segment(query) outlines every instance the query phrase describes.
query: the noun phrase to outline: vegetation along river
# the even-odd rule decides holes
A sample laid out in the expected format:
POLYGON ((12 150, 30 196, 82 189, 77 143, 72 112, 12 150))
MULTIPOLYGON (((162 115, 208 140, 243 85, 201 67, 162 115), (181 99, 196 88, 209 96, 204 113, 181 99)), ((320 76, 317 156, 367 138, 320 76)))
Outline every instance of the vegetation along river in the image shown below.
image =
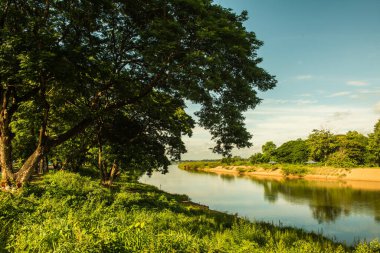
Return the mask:
POLYGON ((369 241, 375 238, 380 238, 380 187, 366 187, 364 182, 362 188, 352 186, 343 182, 329 181, 308 181, 300 179, 286 180, 251 178, 228 175, 221 175, 202 172, 192 172, 181 170, 173 164, 166 175, 156 172, 151 177, 143 176, 140 182, 157 186, 163 190, 173 193, 188 195, 192 201, 206 205, 215 210, 236 213, 242 217, 246 217, 252 220, 271 222, 278 225, 298 227, 308 231, 321 232, 328 237, 351 244, 358 240, 365 240, 369 241))

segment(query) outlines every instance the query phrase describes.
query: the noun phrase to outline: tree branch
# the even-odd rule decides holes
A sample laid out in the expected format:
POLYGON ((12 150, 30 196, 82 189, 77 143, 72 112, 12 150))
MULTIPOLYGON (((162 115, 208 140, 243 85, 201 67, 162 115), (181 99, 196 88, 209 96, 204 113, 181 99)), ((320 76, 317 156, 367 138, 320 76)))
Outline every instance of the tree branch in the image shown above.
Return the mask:
MULTIPOLYGON (((76 125, 62 134, 53 139, 48 140, 47 143, 48 149, 59 145, 78 134, 85 130, 88 126, 100 117, 105 114, 113 111, 128 105, 136 104, 149 94, 153 89, 159 85, 162 77, 165 72, 165 66, 153 79, 150 84, 143 87, 138 96, 115 103, 108 106, 98 113, 85 118, 76 125)), ((100 91, 94 96, 94 101, 98 100, 103 94, 103 92, 107 91, 112 86, 111 82, 100 91)), ((173 55, 173 54, 168 56, 167 62, 173 55)))
POLYGON ((68 130, 64 133, 60 135, 53 139, 49 139, 47 142, 48 149, 59 145, 66 141, 85 130, 89 125, 95 121, 97 117, 91 117, 91 116, 84 119, 70 129, 68 130))
POLYGON ((14 98, 15 98, 14 102, 10 107, 8 111, 10 115, 13 115, 19 107, 20 103, 28 100, 38 92, 41 88, 40 86, 34 88, 25 94, 21 97, 19 97, 15 94, 14 98))

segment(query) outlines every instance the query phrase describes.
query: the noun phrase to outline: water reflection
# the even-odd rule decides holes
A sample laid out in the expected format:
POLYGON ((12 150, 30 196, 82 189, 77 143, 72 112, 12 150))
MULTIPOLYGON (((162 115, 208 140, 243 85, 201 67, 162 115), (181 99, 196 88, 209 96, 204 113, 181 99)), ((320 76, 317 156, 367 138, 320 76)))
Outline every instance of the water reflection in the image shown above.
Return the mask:
POLYGON ((223 181, 231 182, 235 180, 236 178, 236 176, 232 175, 225 174, 221 174, 220 177, 223 181))
MULTIPOLYGON (((345 181, 311 181, 299 179, 280 179, 253 177, 243 177, 264 188, 264 199, 270 203, 275 203, 280 199, 284 199, 290 203, 308 205, 311 211, 313 217, 319 224, 328 223, 334 223, 340 216, 348 216, 352 213, 364 213, 373 217, 376 222, 380 223, 380 201, 378 201, 380 196, 380 186, 376 183, 372 183, 372 187, 366 187, 371 182, 359 182, 353 187, 345 181)), ((216 174, 211 172, 199 171, 187 171, 193 174, 203 174, 212 177, 217 177, 221 179, 226 183, 233 182, 238 179, 242 179, 242 177, 231 174, 216 174)))
POLYGON ((253 183, 263 186, 265 199, 270 202, 276 202, 279 198, 279 194, 284 199, 292 203, 302 204, 306 204, 310 207, 313 217, 320 223, 328 223, 333 222, 341 216, 349 216, 352 212, 357 213, 365 213, 374 217, 375 221, 379 222, 380 212, 380 203, 379 198, 380 194, 380 190, 371 190, 355 189, 342 183, 325 181, 327 182, 299 180, 280 180, 252 178, 253 183))
POLYGON ((292 226, 315 232, 322 231, 326 235, 348 243, 353 243, 359 239, 371 240, 380 237, 380 188, 380 183, 360 182, 312 181, 300 180, 289 180, 269 178, 256 178, 237 176, 232 174, 220 175, 213 173, 183 171, 172 165, 168 174, 153 173, 152 177, 143 176, 140 180, 141 182, 151 184, 169 192, 188 195, 194 202, 204 204, 213 209, 230 213, 237 213, 241 216, 254 220, 270 222, 280 222, 286 226, 292 226))

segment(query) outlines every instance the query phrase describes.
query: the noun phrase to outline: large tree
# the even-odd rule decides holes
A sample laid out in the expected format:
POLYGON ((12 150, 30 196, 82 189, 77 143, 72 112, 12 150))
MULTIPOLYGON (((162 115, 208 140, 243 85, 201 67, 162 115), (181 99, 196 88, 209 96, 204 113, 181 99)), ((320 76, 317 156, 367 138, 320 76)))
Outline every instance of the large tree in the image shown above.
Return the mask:
POLYGON ((292 140, 284 143, 279 147, 277 148, 275 152, 275 156, 278 162, 289 163, 302 163, 306 162, 309 156, 309 148, 306 142, 307 141, 301 140, 303 139, 298 139, 296 140, 292 140))
POLYGON ((270 141, 266 142, 263 146, 262 144, 262 153, 267 156, 270 157, 275 153, 277 146, 272 142, 274 141, 270 141))
POLYGON ((307 141, 310 151, 310 157, 315 160, 321 162, 326 162, 329 155, 333 153, 337 150, 337 145, 336 136, 328 130, 318 130, 314 129, 310 135, 308 137, 307 141))
POLYGON ((374 127, 374 132, 369 135, 368 147, 369 155, 369 161, 378 166, 380 166, 380 120, 378 120, 374 127))
POLYGON ((0 93, 1 97, 0 114, 0 160, 2 175, 2 186, 21 185, 28 181, 33 170, 44 156, 60 145, 87 131, 94 132, 107 128, 107 124, 122 114, 125 121, 123 132, 135 131, 134 126, 138 126, 138 130, 130 141, 139 139, 143 145, 159 145, 163 151, 159 158, 168 156, 175 158, 185 151, 183 144, 179 137, 183 134, 190 134, 193 123, 183 110, 187 101, 200 104, 202 109, 196 113, 199 125, 209 130, 216 144, 213 151, 227 156, 234 147, 240 148, 250 146, 250 135, 246 130, 242 113, 248 109, 252 109, 261 101, 256 95, 257 90, 265 91, 274 87, 276 82, 274 78, 258 65, 262 60, 257 54, 257 49, 262 45, 253 32, 247 32, 242 23, 247 19, 247 12, 238 15, 207 0, 112 1, 108 0, 88 1, 62 0, 5 0, 0 2, 0 93), (25 132, 25 126, 13 124, 17 119, 32 123, 27 145, 13 145, 23 162, 19 168, 13 168, 12 142, 25 132), (152 105, 161 108, 152 111, 152 105), (158 125, 151 125, 152 120, 158 125))
POLYGON ((362 134, 356 131, 349 131, 344 135, 340 135, 336 136, 338 148, 339 148, 339 152, 342 152, 357 165, 362 165, 366 162, 365 161, 367 154, 367 152, 368 138, 362 134))

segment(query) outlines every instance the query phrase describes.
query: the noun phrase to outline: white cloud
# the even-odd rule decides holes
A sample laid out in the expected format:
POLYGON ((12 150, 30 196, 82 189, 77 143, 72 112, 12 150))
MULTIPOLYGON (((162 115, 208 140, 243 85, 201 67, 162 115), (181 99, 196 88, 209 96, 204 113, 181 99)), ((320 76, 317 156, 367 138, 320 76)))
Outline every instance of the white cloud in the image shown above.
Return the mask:
POLYGON ((351 92, 347 91, 341 91, 343 92, 339 92, 331 94, 325 97, 331 97, 329 98, 333 97, 336 97, 347 96, 351 94, 351 92))
POLYGON ((346 84, 352 86, 359 86, 357 87, 367 86, 368 84, 368 82, 363 81, 351 80, 349 81, 347 81, 346 84))
POLYGON ((296 105, 302 105, 311 104, 315 104, 319 101, 317 100, 313 100, 299 99, 300 100, 296 100, 294 101, 296 105))
POLYGON ((380 102, 379 102, 375 104, 374 109, 375 113, 380 114, 380 102))
POLYGON ((203 159, 219 159, 222 157, 219 155, 215 154, 210 150, 215 144, 211 139, 212 137, 210 133, 202 127, 196 126, 193 130, 193 136, 189 138, 189 137, 186 136, 182 138, 186 146, 188 152, 182 155, 182 159, 184 160, 203 159))
POLYGON ((290 104, 301 105, 310 104, 314 104, 318 102, 318 100, 304 99, 287 100, 285 99, 265 99, 263 102, 263 104, 269 105, 290 104))
POLYGON ((367 89, 363 89, 365 90, 359 90, 359 93, 362 94, 376 94, 380 93, 380 89, 371 89, 373 90, 367 89))
POLYGON ((313 76, 311 75, 299 75, 295 77, 297 80, 309 80, 313 78, 313 76))
POLYGON ((247 124, 254 135, 253 140, 255 144, 253 151, 259 152, 262 145, 267 141, 272 140, 278 145, 290 140, 300 138, 306 138, 313 129, 328 129, 338 134, 345 133, 350 130, 356 130, 365 134, 371 132, 374 124, 378 118, 370 108, 363 108, 340 106, 314 105, 307 105, 300 107, 287 107, 267 108, 261 107, 247 115, 247 124))
MULTIPOLYGON (((287 141, 299 138, 307 138, 313 129, 328 129, 337 134, 345 133, 350 130, 355 130, 365 134, 372 132, 373 126, 378 120, 380 112, 380 100, 374 108, 368 107, 359 107, 356 105, 349 106, 345 105, 329 105, 307 104, 300 106, 294 106, 294 104, 263 104, 255 110, 245 113, 247 128, 250 133, 253 134, 253 147, 234 151, 233 155, 239 155, 243 157, 248 157, 256 152, 260 152, 263 144, 268 141, 272 141, 278 146, 287 141)), ((218 158, 219 156, 212 153, 210 149, 214 144, 211 140, 211 135, 204 129, 197 127, 192 138, 186 138, 185 142, 189 152, 183 156, 183 159, 195 159, 218 158)))

